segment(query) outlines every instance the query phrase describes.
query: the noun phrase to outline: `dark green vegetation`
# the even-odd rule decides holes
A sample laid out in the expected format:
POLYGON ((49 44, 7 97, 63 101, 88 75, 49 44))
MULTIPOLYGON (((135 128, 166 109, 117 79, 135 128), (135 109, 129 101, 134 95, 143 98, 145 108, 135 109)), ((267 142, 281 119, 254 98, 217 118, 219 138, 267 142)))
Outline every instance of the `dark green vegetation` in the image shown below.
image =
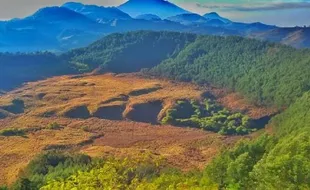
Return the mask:
POLYGON ((10 105, 0 106, 0 109, 2 109, 9 112, 16 114, 22 113, 24 112, 25 104, 24 106, 24 101, 19 99, 14 99, 11 103, 10 105))
POLYGON ((157 65, 162 61, 170 57, 174 57, 187 45, 195 40, 196 35, 192 34, 188 34, 168 32, 153 32, 142 31, 138 32, 133 32, 122 34, 113 34, 98 41, 85 48, 74 50, 62 55, 66 58, 81 71, 91 71, 100 67, 102 71, 110 71, 119 73, 124 72, 136 72, 144 68, 151 68, 157 65))
POLYGON ((73 73, 73 72, 66 63, 61 60, 55 55, 51 53, 45 52, 39 52, 35 53, 31 53, 27 54, 18 53, 14 54, 8 53, 0 53, 0 90, 10 90, 14 88, 19 86, 25 82, 40 80, 45 78, 69 73, 73 73))
POLYGON ((12 189, 20 190, 21 189, 62 189, 66 190, 73 189, 131 189, 174 189, 203 188, 209 188, 216 187, 216 184, 212 184, 205 178, 201 172, 194 172, 184 173, 178 170, 167 167, 161 159, 150 158, 147 153, 143 158, 135 161, 128 159, 91 159, 90 157, 83 155, 74 155, 57 152, 47 152, 47 153, 40 155, 28 165, 28 166, 21 175, 21 177, 12 187, 12 189))
POLYGON ((290 47, 236 37, 227 37, 199 36, 196 41, 188 46, 178 54, 176 58, 167 60, 163 62, 155 68, 151 70, 153 74, 179 80, 188 81, 192 81, 200 83, 210 83, 217 86, 228 88, 241 93, 254 102, 267 105, 286 106, 293 102, 305 92, 310 89, 310 72, 305 72, 310 70, 310 50, 297 50, 290 47))
POLYGON ((240 113, 231 113, 226 109, 220 106, 214 101, 210 99, 206 99, 203 104, 195 101, 179 101, 174 109, 168 110, 166 116, 162 120, 162 124, 170 124, 178 126, 188 126, 202 129, 210 131, 217 132, 223 135, 234 135, 232 134, 244 135, 249 133, 255 131, 255 128, 251 128, 250 125, 251 123, 250 118, 240 113))
POLYGON ((24 190, 29 189, 38 189, 47 183, 48 180, 60 179, 64 179, 77 172, 78 171, 85 171, 92 166, 92 162, 90 157, 83 155, 75 155, 73 156, 69 154, 62 154, 58 152, 48 152, 48 153, 40 155, 32 161, 29 164, 25 170, 20 174, 21 176, 19 180, 12 186, 12 189, 20 190, 20 189, 24 190))
POLYGON ((0 130, 0 136, 22 136, 26 135, 26 131, 22 129, 3 129, 5 130, 0 130))

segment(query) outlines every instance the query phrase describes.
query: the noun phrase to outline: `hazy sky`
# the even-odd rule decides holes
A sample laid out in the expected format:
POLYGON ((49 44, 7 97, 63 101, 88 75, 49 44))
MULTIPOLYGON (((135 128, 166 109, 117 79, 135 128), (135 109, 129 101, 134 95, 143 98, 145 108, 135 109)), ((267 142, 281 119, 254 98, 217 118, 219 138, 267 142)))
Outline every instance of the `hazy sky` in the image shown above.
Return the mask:
MULTIPOLYGON (((190 11, 202 14, 209 12, 217 12, 223 16, 235 21, 250 22, 262 22, 268 24, 283 26, 310 25, 310 0, 169 0, 172 2, 190 11)), ((32 14, 38 9, 45 6, 60 5, 69 0, 0 0, 0 18, 1 20, 27 16, 32 14)), ((116 6, 126 1, 127 0, 76 0, 77 2, 81 2, 87 4, 94 4, 106 6, 116 6)))

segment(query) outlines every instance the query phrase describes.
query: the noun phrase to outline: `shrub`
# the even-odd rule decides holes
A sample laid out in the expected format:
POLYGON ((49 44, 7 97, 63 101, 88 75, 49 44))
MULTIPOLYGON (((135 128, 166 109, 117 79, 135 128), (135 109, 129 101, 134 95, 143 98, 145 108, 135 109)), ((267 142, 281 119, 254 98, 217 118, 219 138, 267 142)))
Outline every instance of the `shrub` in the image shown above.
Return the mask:
POLYGON ((19 129, 14 128, 10 129, 5 129, 0 131, 0 136, 24 136, 26 134, 25 129, 19 129))
POLYGON ((90 132, 90 130, 88 126, 82 126, 81 129, 85 132, 90 132))
POLYGON ((203 104, 196 101, 178 101, 174 109, 167 110, 166 115, 162 120, 162 124, 170 124, 180 126, 188 126, 202 129, 210 131, 217 132, 223 135, 245 135, 256 130, 250 127, 250 118, 240 113, 232 113, 218 105, 216 102, 210 99, 206 99, 203 104))
POLYGON ((56 122, 52 122, 54 123, 50 123, 47 127, 47 129, 52 130, 58 130, 62 128, 61 125, 56 122))

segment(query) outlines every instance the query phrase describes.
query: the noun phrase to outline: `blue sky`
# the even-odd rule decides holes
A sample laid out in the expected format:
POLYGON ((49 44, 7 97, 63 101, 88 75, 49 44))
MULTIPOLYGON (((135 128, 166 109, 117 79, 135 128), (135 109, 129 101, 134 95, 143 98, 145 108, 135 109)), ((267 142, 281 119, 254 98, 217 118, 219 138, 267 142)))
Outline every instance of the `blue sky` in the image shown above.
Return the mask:
MULTIPOLYGON (((184 8, 196 13, 203 14, 209 12, 217 12, 223 16, 235 21, 248 22, 263 22, 263 23, 281 26, 297 26, 310 25, 310 0, 169 0, 172 2, 184 8)), ((39 8, 46 6, 60 5, 67 1, 65 0, 0 0, 0 19, 8 19, 18 17, 24 17, 33 13, 39 8)), ((116 6, 126 1, 124 0, 75 0, 87 4, 94 4, 106 6, 116 6)))

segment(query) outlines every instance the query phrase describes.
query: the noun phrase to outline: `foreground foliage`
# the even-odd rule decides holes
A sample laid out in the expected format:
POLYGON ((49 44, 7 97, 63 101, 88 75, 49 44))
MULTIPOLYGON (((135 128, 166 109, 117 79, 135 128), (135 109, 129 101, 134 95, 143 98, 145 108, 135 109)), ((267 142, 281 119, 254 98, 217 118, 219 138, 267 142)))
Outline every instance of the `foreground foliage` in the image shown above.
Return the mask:
POLYGON ((58 152, 49 152, 39 156, 29 164, 25 171, 19 180, 14 184, 13 189, 40 189, 44 190, 55 189, 110 189, 148 189, 152 190, 159 189, 182 189, 199 188, 216 189, 217 186, 204 178, 201 172, 194 172, 184 173, 178 170, 167 167, 162 159, 150 157, 147 153, 138 160, 124 159, 116 159, 112 158, 104 159, 92 159, 84 155, 71 155, 58 152))
POLYGON ((308 92, 286 111, 273 119, 271 124, 275 133, 274 136, 265 135, 252 142, 248 141, 243 142, 238 145, 232 150, 227 150, 219 156, 207 167, 206 172, 208 176, 222 188, 231 189, 253 189, 254 186, 257 189, 310 189, 310 100, 310 92, 308 92))

